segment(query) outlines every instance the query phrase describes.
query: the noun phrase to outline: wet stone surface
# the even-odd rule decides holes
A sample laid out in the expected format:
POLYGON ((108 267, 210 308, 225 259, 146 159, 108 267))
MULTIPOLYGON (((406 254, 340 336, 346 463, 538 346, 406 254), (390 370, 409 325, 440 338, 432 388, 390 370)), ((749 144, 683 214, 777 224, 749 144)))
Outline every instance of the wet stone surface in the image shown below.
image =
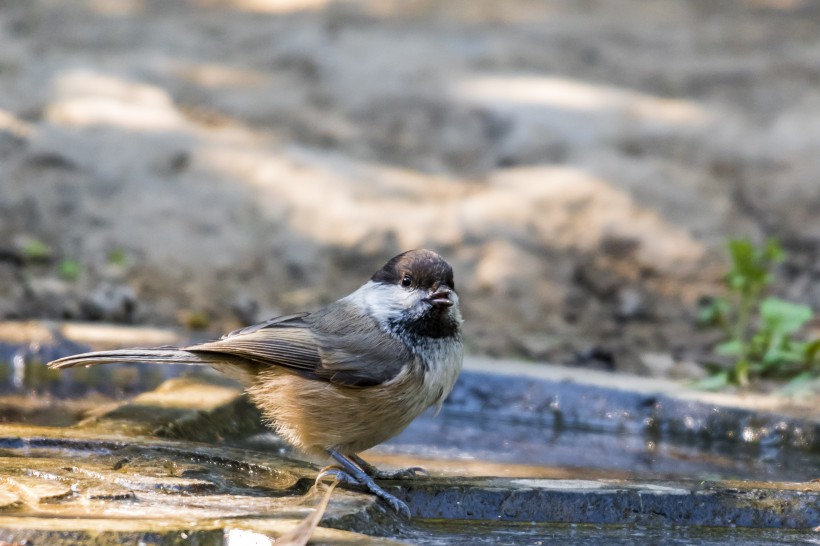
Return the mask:
MULTIPOLYGON (((303 493, 307 490, 300 480, 299 466, 282 461, 274 469, 268 465, 250 463, 242 458, 232 459, 222 451, 199 449, 187 450, 182 446, 136 439, 129 441, 86 438, 82 436, 59 434, 44 429, 40 437, 21 437, 27 430, 6 426, 0 429, 0 467, 5 491, 19 497, 23 502, 20 510, 33 509, 44 510, 42 505, 62 501, 54 514, 86 515, 93 512, 86 501, 131 501, 138 495, 174 495, 206 497, 210 495, 232 493, 245 494, 254 493, 247 498, 270 502, 270 498, 303 493)), ((128 515, 156 515, 157 504, 132 504, 122 507, 115 502, 97 506, 106 514, 117 514, 121 508, 128 515)))
MULTIPOLYGON (((129 440, 101 435, 90 437, 85 432, 43 428, 38 436, 32 436, 28 427, 1 426, 0 436, 0 539, 10 542, 28 540, 33 544, 57 543, 70 544, 92 528, 105 530, 109 539, 93 539, 95 544, 129 543, 130 538, 150 544, 191 544, 192 536, 202 535, 192 543, 224 544, 223 535, 233 529, 254 529, 257 523, 267 527, 271 537, 283 532, 308 514, 317 501, 312 485, 315 469, 299 461, 228 448, 136 437, 129 440)), ((376 528, 383 514, 369 496, 339 491, 327 513, 329 519, 359 518, 376 528)))
POLYGON ((415 516, 436 519, 465 520, 496 520, 524 522, 665 525, 681 525, 810 529, 820 523, 820 483, 786 484, 765 484, 745 482, 735 484, 692 482, 649 482, 613 480, 460 479, 443 483, 421 483, 395 489, 416 511, 415 516))

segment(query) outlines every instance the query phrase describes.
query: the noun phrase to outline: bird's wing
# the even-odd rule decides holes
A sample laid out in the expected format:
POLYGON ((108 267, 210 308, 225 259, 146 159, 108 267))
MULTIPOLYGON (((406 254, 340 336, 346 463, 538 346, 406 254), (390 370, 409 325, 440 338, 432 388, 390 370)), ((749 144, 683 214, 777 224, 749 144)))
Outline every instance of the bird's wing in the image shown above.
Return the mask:
POLYGON ((369 334, 327 341, 321 351, 322 365, 320 373, 334 383, 348 386, 363 387, 377 386, 396 378, 412 357, 402 344, 382 331, 369 334), (327 348, 334 342, 334 347, 327 348))
POLYGON ((334 312, 292 315, 273 319, 235 331, 218 340, 184 348, 193 353, 215 353, 241 357, 263 368, 269 366, 278 366, 307 378, 353 387, 367 387, 382 384, 396 377, 409 357, 406 346, 374 325, 362 322, 371 320, 335 307, 334 312))
POLYGON ((262 368, 269 366, 279 366, 306 377, 319 378, 316 372, 322 365, 318 347, 309 326, 304 320, 307 314, 300 314, 276 318, 232 332, 217 340, 186 347, 185 350, 194 353, 214 353, 242 357, 262 368))
POLYGON ((317 373, 335 383, 349 386, 364 387, 380 385, 394 379, 413 358, 407 346, 398 339, 381 328, 374 318, 363 314, 354 306, 341 300, 306 318, 317 341, 322 362, 321 368, 317 373))
POLYGON ((284 326, 304 326, 305 324, 303 319, 309 315, 309 313, 296 313, 298 314, 285 315, 269 319, 259 323, 235 330, 227 334, 223 335, 221 339, 224 339, 239 335, 247 334, 255 332, 261 329, 279 325, 284 326))

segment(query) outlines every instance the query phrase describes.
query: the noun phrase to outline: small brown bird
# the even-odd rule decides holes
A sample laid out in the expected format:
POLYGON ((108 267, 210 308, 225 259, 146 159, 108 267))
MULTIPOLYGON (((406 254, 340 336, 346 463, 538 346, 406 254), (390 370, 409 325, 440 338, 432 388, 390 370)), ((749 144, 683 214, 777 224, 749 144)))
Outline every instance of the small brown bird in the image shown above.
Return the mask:
POLYGON ((86 353, 50 362, 52 369, 120 362, 137 362, 209 365, 241 381, 251 399, 280 435, 297 447, 311 454, 328 454, 341 466, 324 468, 317 480, 331 474, 346 483, 361 486, 385 500, 395 511, 410 516, 407 505, 378 486, 372 478, 409 478, 422 469, 408 469, 391 474, 380 471, 356 455, 398 434, 431 405, 439 409, 453 387, 462 367, 463 351, 460 314, 452 269, 442 257, 429 250, 410 250, 391 259, 355 292, 317 311, 279 317, 229 333, 218 340, 181 348, 139 348, 86 353))

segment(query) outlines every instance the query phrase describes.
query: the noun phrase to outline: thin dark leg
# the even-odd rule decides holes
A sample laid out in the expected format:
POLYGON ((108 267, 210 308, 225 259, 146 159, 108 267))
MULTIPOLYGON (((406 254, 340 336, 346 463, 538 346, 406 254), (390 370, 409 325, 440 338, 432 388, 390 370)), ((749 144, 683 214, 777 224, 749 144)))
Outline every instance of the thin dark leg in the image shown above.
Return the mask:
POLYGON ((332 477, 341 484, 349 488, 354 488, 358 490, 367 491, 359 482, 342 468, 335 465, 331 465, 321 469, 315 481, 316 485, 328 477, 332 477))
POLYGON ((398 479, 412 479, 422 475, 428 475, 427 471, 420 467, 412 467, 398 470, 393 472, 380 470, 376 466, 369 463, 357 455, 352 455, 348 457, 370 476, 377 479, 385 479, 389 480, 398 479))
MULTIPOLYGON (((328 449, 328 454, 339 463, 343 470, 347 474, 371 493, 379 497, 383 500, 396 512, 408 518, 410 517, 410 511, 407 504, 387 492, 378 485, 370 476, 348 457, 333 449, 328 449)), ((338 473, 333 474, 338 478, 338 473)))

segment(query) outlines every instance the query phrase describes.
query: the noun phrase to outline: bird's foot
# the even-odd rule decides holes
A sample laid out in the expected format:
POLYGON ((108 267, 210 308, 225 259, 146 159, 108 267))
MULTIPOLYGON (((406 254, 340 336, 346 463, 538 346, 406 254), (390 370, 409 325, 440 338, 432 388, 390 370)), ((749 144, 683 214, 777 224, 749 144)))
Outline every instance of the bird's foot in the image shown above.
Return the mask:
POLYGON ((357 455, 349 456, 366 474, 376 479, 395 480, 413 479, 421 476, 429 476, 429 472, 420 467, 412 467, 401 469, 394 471, 388 471, 382 470, 369 463, 357 455))
POLYGON ((333 450, 329 450, 330 455, 339 462, 341 466, 331 466, 321 469, 316 481, 332 476, 344 486, 358 490, 363 490, 375 495, 383 500, 397 513, 407 518, 411 517, 408 505, 386 491, 377 484, 371 476, 345 456, 333 450))
POLYGON ((368 491, 363 485, 343 469, 343 468, 333 465, 322 468, 316 478, 314 485, 318 485, 320 483, 325 481, 329 478, 337 482, 341 485, 348 488, 361 490, 362 491, 368 491))

